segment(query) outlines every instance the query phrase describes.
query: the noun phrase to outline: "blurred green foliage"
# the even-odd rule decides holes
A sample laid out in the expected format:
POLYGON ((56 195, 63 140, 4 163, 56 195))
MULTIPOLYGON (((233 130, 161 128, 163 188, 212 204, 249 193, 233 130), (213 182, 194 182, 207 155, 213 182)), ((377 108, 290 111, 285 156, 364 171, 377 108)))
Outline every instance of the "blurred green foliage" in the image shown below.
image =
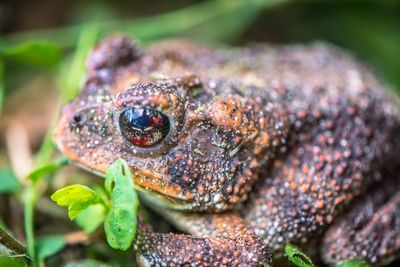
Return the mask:
MULTIPOLYGON (((31 39, 44 39, 56 42, 63 48, 70 48, 75 46, 79 37, 80 32, 86 23, 97 23, 100 27, 100 33, 103 35, 118 31, 134 36, 138 39, 146 42, 176 35, 186 35, 197 39, 206 40, 228 40, 238 36, 245 27, 265 8, 269 8, 284 2, 286 0, 270 0, 266 1, 260 0, 233 0, 229 1, 221 0, 214 0, 212 1, 205 1, 181 9, 147 17, 120 20, 116 19, 112 19, 106 22, 102 18, 103 12, 99 12, 100 14, 92 13, 90 20, 79 24, 52 29, 42 30, 38 30, 30 32, 11 34, 2 41, 6 44, 11 44, 31 39), (202 26, 204 31, 200 36, 193 28, 202 26)), ((88 10, 80 10, 82 14, 88 10)))
POLYGON ((56 65, 60 62, 61 55, 61 51, 58 45, 54 43, 48 42, 32 41, 28 41, 23 43, 16 45, 3 48, 0 52, 1 56, 6 61, 8 60, 16 62, 19 64, 27 64, 35 66, 46 67, 50 67, 56 65))
POLYGON ((61 235, 51 235, 53 236, 40 237, 42 238, 38 239, 35 245, 36 246, 35 250, 37 251, 37 259, 43 263, 44 259, 55 254, 61 250, 66 246, 65 238, 61 235))
POLYGON ((4 67, 4 63, 0 58, 0 115, 3 105, 5 90, 5 86, 4 67))
POLYGON ((15 176, 11 170, 1 169, 0 170, 0 182, 1 180, 0 187, 0 194, 3 193, 15 193, 20 189, 20 185, 18 180, 15 176))
MULTIPOLYGON (((348 49, 371 64, 387 82, 398 91, 400 90, 400 55, 399 51, 400 41, 400 1, 396 0, 346 0, 326 0, 322 1, 312 0, 293 1, 287 0, 214 0, 187 5, 179 9, 169 9, 167 5, 157 1, 152 6, 161 6, 158 13, 145 16, 139 9, 147 10, 145 3, 132 5, 139 6, 137 10, 133 9, 130 16, 118 16, 126 4, 122 1, 111 2, 107 1, 80 1, 72 11, 70 24, 60 27, 12 33, 0 38, 0 48, 35 40, 45 40, 62 48, 64 52, 76 51, 74 55, 65 59, 73 57, 73 63, 64 64, 63 73, 68 75, 61 75, 60 85, 65 99, 70 99, 82 79, 82 64, 85 53, 95 40, 113 32, 122 32, 135 37, 145 44, 166 37, 182 37, 200 41, 213 42, 243 43, 256 41, 278 43, 308 42, 318 40, 331 42, 348 49), (86 29, 90 24, 93 29, 86 29), (163 8, 168 11, 162 12, 163 8)), ((171 7, 176 2, 182 6, 181 0, 169 1, 171 7)), ((40 60, 44 63, 52 60, 45 56, 40 60)), ((12 73, 7 76, 10 81, 14 80, 12 73)), ((39 53, 33 60, 38 61, 39 53)), ((14 74, 20 75, 19 71, 14 74)))
POLYGON ((268 28, 275 27, 279 30, 278 42, 308 42, 318 40, 330 42, 347 49, 351 52, 365 61, 398 93, 400 92, 400 0, 366 0, 362 1, 356 0, 309 1, 291 1, 288 5, 280 6, 269 13, 270 17, 259 22, 268 28))

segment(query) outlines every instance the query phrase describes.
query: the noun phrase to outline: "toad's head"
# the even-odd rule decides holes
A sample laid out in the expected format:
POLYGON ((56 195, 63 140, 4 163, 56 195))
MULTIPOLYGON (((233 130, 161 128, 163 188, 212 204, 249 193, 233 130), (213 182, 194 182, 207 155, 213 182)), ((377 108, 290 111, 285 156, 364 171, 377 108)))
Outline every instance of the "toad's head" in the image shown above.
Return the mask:
POLYGON ((132 170, 135 186, 140 190, 148 193, 150 199, 167 205, 172 208, 190 210, 224 210, 232 207, 246 198, 260 172, 272 156, 277 137, 271 135, 279 124, 274 116, 265 114, 261 105, 254 100, 233 93, 217 94, 232 85, 228 82, 222 82, 212 87, 209 78, 202 78, 192 74, 178 78, 154 79, 150 82, 142 82, 151 79, 146 77, 126 88, 115 90, 116 82, 107 84, 93 94, 85 92, 63 109, 55 131, 55 138, 59 148, 68 157, 87 169, 99 174, 104 174, 111 163, 120 158, 125 159, 132 170))

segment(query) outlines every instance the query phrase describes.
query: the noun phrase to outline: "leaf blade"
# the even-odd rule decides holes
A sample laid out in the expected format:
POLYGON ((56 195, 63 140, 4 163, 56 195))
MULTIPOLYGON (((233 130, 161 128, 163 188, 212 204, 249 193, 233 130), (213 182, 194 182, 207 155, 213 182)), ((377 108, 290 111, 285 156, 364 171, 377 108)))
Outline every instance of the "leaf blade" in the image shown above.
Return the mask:
POLYGON ((76 218, 76 222, 79 227, 83 229, 83 231, 89 234, 93 233, 103 222, 105 219, 106 214, 106 210, 104 206, 100 204, 93 204, 81 212, 76 218))
POLYGON ((64 237, 60 235, 56 235, 52 236, 48 236, 44 237, 38 239, 35 245, 36 245, 36 250, 38 254, 38 259, 39 261, 51 256, 62 250, 66 245, 66 243, 64 237))
POLYGON ((4 76, 5 78, 4 71, 4 63, 0 58, 0 116, 2 111, 4 101, 5 93, 5 83, 4 76))
POLYGON ((69 160, 65 158, 57 162, 53 162, 42 166, 34 170, 30 173, 28 174, 27 178, 35 183, 42 179, 45 176, 49 174, 53 173, 59 169, 69 164, 69 160))
POLYGON ((11 170, 6 170, 0 169, 0 194, 5 193, 14 193, 20 190, 20 184, 17 178, 13 173, 11 170))
POLYGON ((83 185, 76 184, 64 187, 56 191, 51 197, 51 199, 61 206, 68 206, 68 216, 72 221, 79 213, 87 208, 91 205, 101 203, 101 200, 97 192, 83 185))
POLYGON ((299 267, 313 267, 315 266, 310 258, 297 247, 291 244, 286 244, 284 248, 285 254, 292 263, 299 267))
POLYGON ((8 47, 4 48, 2 55, 5 60, 9 61, 13 61, 30 65, 35 66, 43 67, 47 68, 56 66, 60 62, 61 58, 61 49, 56 43, 44 41, 29 41, 23 43, 8 47))
POLYGON ((76 48, 74 53, 70 61, 65 65, 61 65, 61 69, 59 77, 59 85, 61 93, 62 99, 66 102, 70 101, 78 95, 85 75, 85 70, 87 57, 91 50, 94 46, 97 40, 98 36, 98 24, 87 24, 83 26, 77 40, 76 48))
POLYGON ((132 175, 127 164, 124 160, 120 159, 113 163, 106 172, 105 186, 106 190, 110 193, 112 201, 111 207, 107 215, 104 223, 104 227, 109 245, 114 249, 127 250, 131 245, 136 234, 137 222, 137 213, 139 202, 136 191, 134 189, 132 175))

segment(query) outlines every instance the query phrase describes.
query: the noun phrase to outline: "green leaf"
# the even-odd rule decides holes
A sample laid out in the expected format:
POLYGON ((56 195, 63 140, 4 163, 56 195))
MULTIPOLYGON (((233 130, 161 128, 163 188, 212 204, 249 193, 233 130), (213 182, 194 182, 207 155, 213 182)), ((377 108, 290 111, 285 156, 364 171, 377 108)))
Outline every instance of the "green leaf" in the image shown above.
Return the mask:
POLYGON ((38 254, 38 259, 39 261, 51 256, 62 250, 66 245, 66 243, 64 237, 60 235, 52 235, 54 236, 50 236, 39 238, 36 243, 36 250, 38 254))
POLYGON ((130 247, 136 234, 137 222, 137 214, 139 202, 136 191, 134 189, 132 174, 125 160, 119 159, 110 166, 106 173, 105 184, 106 190, 110 193, 112 201, 112 205, 106 217, 104 226, 108 242, 111 247, 115 249, 126 250, 130 247))
POLYGON ((76 218, 76 222, 78 225, 80 227, 88 234, 92 233, 101 225, 105 218, 106 212, 104 205, 99 204, 95 204, 90 206, 81 212, 76 218))
POLYGON ((51 42, 41 41, 31 41, 24 43, 5 48, 2 52, 2 55, 5 60, 14 61, 19 63, 23 63, 35 66, 44 67, 52 67, 56 65, 60 62, 61 56, 61 51, 60 47, 56 44, 51 42))
POLYGON ((36 250, 38 254, 38 259, 41 260, 53 255, 62 250, 66 245, 66 243, 64 237, 60 235, 53 235, 55 236, 50 236, 39 238, 36 243, 36 250))
POLYGON ((20 183, 11 170, 1 170, 0 168, 0 194, 3 193, 14 193, 20 190, 20 183))
POLYGON ((96 192, 88 187, 78 184, 74 184, 76 185, 71 185, 60 189, 55 192, 51 197, 51 199, 61 206, 68 206, 68 214, 70 219, 73 220, 79 213, 87 208, 91 205, 103 202, 102 201, 97 192, 96 192))
MULTIPOLYGON (((228 41, 238 37, 248 26, 252 24, 257 17, 268 5, 273 6, 285 1, 279 0, 260 1, 258 0, 249 0, 245 1, 221 1, 217 6, 218 1, 214 1, 214 3, 218 9, 214 9, 210 12, 207 15, 209 19, 181 33, 190 40, 196 40, 213 42, 218 41, 228 41)), ((193 17, 186 17, 187 20, 191 21, 193 17)))
POLYGON ((367 267, 371 266, 365 261, 361 260, 346 260, 348 261, 339 262, 339 263, 334 266, 336 267, 367 267))
POLYGON ((4 76, 5 78, 4 71, 4 63, 1 59, 0 62, 0 114, 1 114, 4 101, 5 91, 5 85, 4 76))
MULTIPOLYGON (((240 30, 247 25, 247 21, 238 17, 236 12, 244 11, 244 18, 248 18, 249 22, 254 18, 254 10, 270 10, 289 1, 287 0, 269 0, 271 1, 259 0, 246 1, 240 0, 218 0, 216 1, 203 1, 180 9, 165 13, 139 18, 106 21, 108 20, 104 20, 99 23, 100 34, 103 35, 109 34, 117 31, 130 34, 140 40, 145 41, 157 40, 169 36, 175 36, 184 32, 189 32, 195 27, 204 26, 204 29, 212 30, 210 26, 207 22, 214 22, 213 26, 222 30, 217 24, 230 14, 235 13, 238 21, 233 27, 240 30), (241 27, 239 23, 245 24, 241 27)), ((46 38, 55 42, 64 48, 70 48, 75 46, 84 25, 80 24, 66 27, 25 32, 9 35, 3 39, 6 44, 13 43, 31 38, 46 38)), ((225 28, 230 38, 233 31, 225 28)), ((221 36, 225 37, 225 33, 219 31, 221 36)), ((213 36, 218 37, 213 31, 213 36)), ((206 35, 208 40, 212 39, 206 35)), ((201 36, 196 37, 201 38, 201 36)))
POLYGON ((69 161, 69 160, 65 158, 57 162, 50 163, 40 167, 28 174, 27 178, 32 181, 36 183, 47 175, 53 173, 62 167, 68 165, 69 161))
MULTIPOLYGON (((59 114, 55 113, 57 114, 54 114, 51 122, 48 128, 45 136, 36 155, 36 157, 35 161, 36 166, 42 166, 47 164, 45 163, 51 162, 51 160, 54 150, 56 146, 53 140, 54 129, 57 121, 58 121, 59 114)), ((59 111, 60 106, 54 109, 59 111)))
POLYGON ((299 267, 313 267, 315 266, 310 258, 305 254, 297 247, 291 244, 286 244, 284 250, 285 250, 285 254, 292 263, 299 267))
POLYGON ((71 100, 77 96, 80 90, 85 73, 85 65, 88 55, 90 51, 94 46, 96 42, 98 35, 99 30, 97 24, 86 24, 82 29, 78 39, 76 48, 74 53, 72 59, 61 66, 61 71, 59 77, 59 83, 62 97, 66 102, 71 100))
POLYGON ((22 261, 18 259, 13 257, 13 258, 5 256, 0 255, 0 266, 15 267, 24 267, 26 266, 23 261, 22 261))
POLYGON ((26 186, 23 192, 22 199, 23 197, 24 219, 24 227, 26 235, 27 250, 27 254, 36 262, 35 244, 34 225, 34 213, 35 205, 39 195, 38 190, 34 184, 26 186))

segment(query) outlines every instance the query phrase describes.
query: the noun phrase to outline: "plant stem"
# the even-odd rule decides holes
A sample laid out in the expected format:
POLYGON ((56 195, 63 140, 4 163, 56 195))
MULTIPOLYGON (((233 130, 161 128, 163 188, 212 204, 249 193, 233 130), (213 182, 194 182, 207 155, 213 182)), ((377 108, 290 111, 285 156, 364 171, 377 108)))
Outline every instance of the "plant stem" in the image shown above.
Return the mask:
POLYGON ((37 184, 32 184, 27 186, 24 193, 24 226, 26 235, 27 245, 27 250, 28 254, 33 260, 33 264, 35 267, 36 263, 35 242, 34 231, 34 209, 36 201, 37 191, 37 184))
POLYGON ((85 65, 87 57, 90 51, 95 45, 98 36, 99 30, 98 24, 88 23, 82 27, 81 33, 79 35, 74 53, 71 62, 66 66, 68 70, 62 70, 59 80, 60 80, 59 85, 61 93, 62 102, 68 102, 75 98, 79 93, 85 73, 85 65))
POLYGON ((19 242, 11 236, 5 231, 1 228, 0 229, 0 244, 1 244, 14 254, 18 255, 25 254, 26 254, 26 248, 19 242))
POLYGON ((2 112, 4 97, 5 93, 4 72, 4 64, 0 57, 0 116, 2 112))
MULTIPOLYGON (((55 113, 50 124, 48 128, 45 136, 39 149, 39 150, 36 155, 36 166, 41 166, 49 162, 53 154, 55 148, 55 144, 53 142, 52 137, 54 129, 54 127, 58 118, 58 113, 55 113)), ((57 110, 59 110, 59 103, 57 106, 57 110)))

